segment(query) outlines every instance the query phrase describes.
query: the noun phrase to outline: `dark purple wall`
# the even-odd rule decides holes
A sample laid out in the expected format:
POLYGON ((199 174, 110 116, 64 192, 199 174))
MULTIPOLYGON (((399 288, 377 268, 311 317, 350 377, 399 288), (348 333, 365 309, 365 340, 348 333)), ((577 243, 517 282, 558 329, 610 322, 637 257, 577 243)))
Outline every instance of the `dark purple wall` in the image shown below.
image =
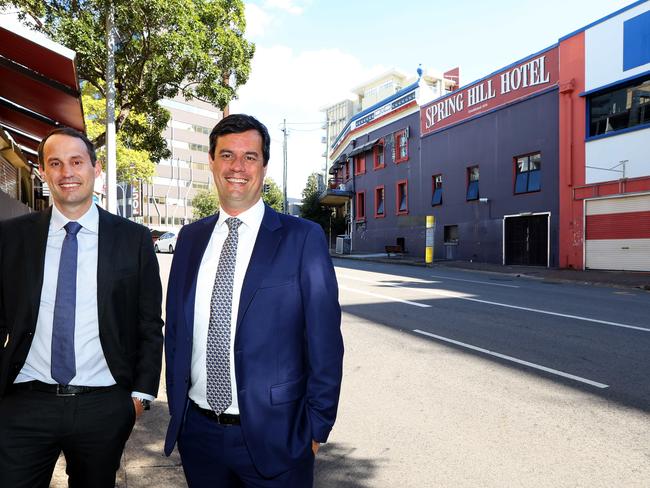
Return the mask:
POLYGON ((501 263, 503 258, 502 216, 531 212, 551 212, 550 266, 557 266, 558 242, 558 91, 554 90, 420 139, 419 134, 419 113, 412 114, 359 139, 357 145, 376 138, 385 137, 408 126, 410 130, 408 162, 396 165, 391 158, 391 147, 386 145, 386 168, 373 171, 372 151, 366 154, 366 174, 355 176, 355 191, 366 191, 366 222, 354 224, 353 247, 354 252, 382 252, 385 245, 395 244, 397 237, 405 237, 407 251, 414 256, 424 256, 425 215, 434 215, 436 219, 434 257, 444 259, 443 231, 444 225, 459 225, 459 241, 454 250, 456 259, 501 263), (540 192, 514 195, 514 157, 538 151, 542 154, 542 183, 540 192), (488 198, 490 202, 466 201, 467 166, 480 166, 480 196, 488 198), (396 215, 396 194, 395 181, 408 179, 409 215, 396 215), (374 188, 382 183, 385 187, 386 203, 385 218, 374 218, 374 188), (441 173, 443 177, 443 205, 431 207, 432 175, 441 173))

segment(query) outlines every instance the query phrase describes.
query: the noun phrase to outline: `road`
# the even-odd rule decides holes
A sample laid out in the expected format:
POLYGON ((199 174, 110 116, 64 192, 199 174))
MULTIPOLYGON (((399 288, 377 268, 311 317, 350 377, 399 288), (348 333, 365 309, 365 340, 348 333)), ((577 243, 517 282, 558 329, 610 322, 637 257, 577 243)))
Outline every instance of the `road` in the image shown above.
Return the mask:
MULTIPOLYGON (((339 418, 328 443, 321 448, 316 463, 316 488, 324 488, 603 487, 648 488, 650 477, 649 324, 650 294, 646 292, 568 284, 546 284, 533 280, 440 268, 427 268, 335 260, 343 312, 342 329, 346 348, 339 418)), ((185 487, 178 457, 166 458, 161 453, 167 418, 163 387, 151 413, 138 422, 128 445, 118 480, 118 487, 185 487)), ((172 256, 159 255, 165 288, 172 256)), ((61 462, 52 487, 66 486, 61 462)))

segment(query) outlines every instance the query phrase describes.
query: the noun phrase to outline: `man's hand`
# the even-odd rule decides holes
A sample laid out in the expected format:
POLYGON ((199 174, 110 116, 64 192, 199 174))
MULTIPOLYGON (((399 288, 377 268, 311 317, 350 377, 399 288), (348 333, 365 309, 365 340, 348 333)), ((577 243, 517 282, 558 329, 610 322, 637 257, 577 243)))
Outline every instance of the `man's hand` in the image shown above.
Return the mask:
POLYGON ((135 410, 136 420, 141 416, 144 411, 144 408, 142 404, 138 398, 134 397, 132 397, 132 398, 134 405, 135 410))
POLYGON ((312 448, 314 455, 315 457, 320 447, 320 443, 316 441, 312 440, 312 448))

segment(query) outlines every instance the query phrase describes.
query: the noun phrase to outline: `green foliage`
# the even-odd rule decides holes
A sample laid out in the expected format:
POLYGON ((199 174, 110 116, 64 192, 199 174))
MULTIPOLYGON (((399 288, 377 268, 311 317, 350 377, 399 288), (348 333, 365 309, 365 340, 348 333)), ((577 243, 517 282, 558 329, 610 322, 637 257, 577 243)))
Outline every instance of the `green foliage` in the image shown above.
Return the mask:
POLYGON ((301 217, 311 220, 320 224, 326 233, 328 233, 329 229, 331 210, 327 207, 322 206, 319 201, 320 193, 318 190, 318 173, 312 173, 308 178, 306 186, 302 191, 303 201, 301 211, 301 217))
POLYGON ((273 179, 269 177, 266 177, 264 183, 264 187, 269 189, 268 191, 264 191, 262 195, 264 202, 275 210, 279 212, 283 212, 283 202, 284 200, 283 193, 273 179))
MULTIPOLYGON (((198 98, 223 109, 235 95, 237 87, 247 82, 255 47, 244 38, 245 24, 243 0, 113 0, 116 38, 116 131, 123 132, 122 143, 131 150, 147 150, 154 161, 170 156, 161 133, 169 119, 169 113, 156 102, 163 98, 172 98, 179 94, 187 99, 198 98)), ((76 61, 79 77, 92 85, 104 97, 106 62, 105 33, 107 0, 0 0, 0 7, 17 7, 21 12, 21 18, 26 24, 77 52, 76 61)), ((104 131, 95 135, 95 142, 99 148, 106 144, 104 131)))
POLYGON ((219 209, 219 201, 217 193, 211 190, 199 190, 196 194, 191 203, 193 208, 193 218, 198 219, 203 218, 215 214, 219 209))
MULTIPOLYGON (((131 149, 125 141, 126 131, 121 131, 117 136, 117 181, 124 182, 134 182, 141 179, 145 181, 150 182, 155 170, 155 165, 152 161, 148 151, 144 150, 131 149)), ((105 100, 99 92, 91 84, 86 83, 82 84, 82 99, 88 136, 92 139, 104 131, 106 114, 106 105, 105 100)), ((105 160, 105 149, 103 148, 97 151, 99 160, 105 160)), ((137 114, 131 114, 135 118, 142 118, 137 114)))

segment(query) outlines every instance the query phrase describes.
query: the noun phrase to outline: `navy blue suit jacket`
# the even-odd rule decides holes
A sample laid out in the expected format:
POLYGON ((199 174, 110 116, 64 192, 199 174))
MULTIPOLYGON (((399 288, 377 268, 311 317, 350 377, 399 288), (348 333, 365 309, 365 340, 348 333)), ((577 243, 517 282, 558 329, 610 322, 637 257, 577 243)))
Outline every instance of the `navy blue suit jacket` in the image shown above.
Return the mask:
MULTIPOLYGON (((271 477, 286 471, 311 455, 311 440, 325 442, 335 421, 341 384, 343 345, 340 329, 340 311, 337 282, 322 228, 310 221, 277 213, 267 205, 242 287, 235 337, 235 370, 242 431, 255 466, 263 475, 271 477)), ((202 258, 218 218, 214 215, 184 227, 179 235, 169 279, 166 316, 166 369, 167 391, 171 418, 164 450, 168 456, 173 450, 188 406, 195 297, 198 273, 202 258)))

